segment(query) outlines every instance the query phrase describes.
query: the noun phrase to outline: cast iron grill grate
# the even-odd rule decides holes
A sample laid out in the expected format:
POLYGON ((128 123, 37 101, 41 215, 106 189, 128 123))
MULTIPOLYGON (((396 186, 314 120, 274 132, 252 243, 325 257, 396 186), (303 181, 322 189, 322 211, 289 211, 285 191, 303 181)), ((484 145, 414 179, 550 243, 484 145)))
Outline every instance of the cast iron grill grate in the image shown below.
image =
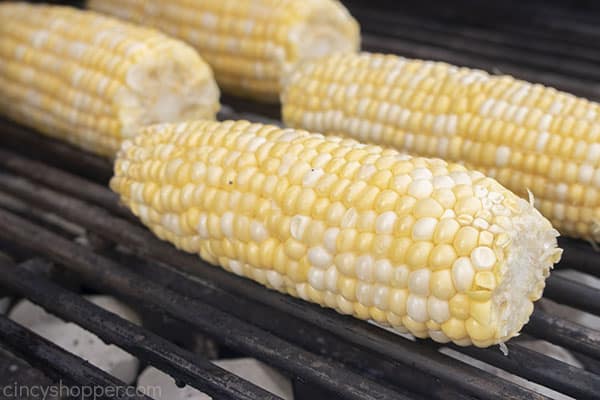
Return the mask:
MULTIPOLYGON (((7 120, 0 121, 0 288, 37 304, 65 320, 74 322, 170 375, 180 383, 189 384, 217 398, 248 399, 276 397, 211 363, 206 356, 195 354, 147 329, 133 324, 88 302, 61 279, 66 276, 83 281, 86 286, 181 322, 228 348, 268 363, 299 382, 316 387, 318 396, 354 399, 543 399, 560 394, 580 399, 597 397, 600 392, 600 332, 551 313, 548 299, 594 315, 600 315, 600 293, 595 289, 561 274, 553 274, 523 336, 547 341, 569 350, 583 367, 572 366, 526 346, 522 337, 509 341, 507 357, 496 348, 480 349, 441 345, 425 340, 411 341, 359 321, 272 291, 204 263, 196 257, 181 252, 155 238, 124 209, 106 186, 112 170, 109 162, 39 135, 7 120), (496 375, 456 359, 457 355, 471 358, 552 390, 541 394, 517 381, 496 375), (89 238, 87 246, 74 241, 74 231, 56 224, 49 214, 75 226, 89 238)), ((600 35, 599 14, 579 12, 553 1, 540 12, 535 1, 525 7, 532 23, 522 24, 522 16, 507 17, 503 23, 464 14, 475 2, 462 0, 456 8, 442 6, 434 13, 430 1, 404 11, 393 5, 378 10, 358 0, 347 3, 364 28, 364 48, 506 72, 593 98, 599 98, 597 63, 600 53, 593 39, 600 35)), ((121 386, 125 384, 0 315, 0 345, 48 376, 75 385, 121 386)), ((561 238, 565 253, 559 269, 571 269, 600 277, 599 257, 586 242, 561 238)), ((278 108, 225 97, 221 118, 277 121, 278 108)), ((112 398, 145 398, 139 395, 112 398)))

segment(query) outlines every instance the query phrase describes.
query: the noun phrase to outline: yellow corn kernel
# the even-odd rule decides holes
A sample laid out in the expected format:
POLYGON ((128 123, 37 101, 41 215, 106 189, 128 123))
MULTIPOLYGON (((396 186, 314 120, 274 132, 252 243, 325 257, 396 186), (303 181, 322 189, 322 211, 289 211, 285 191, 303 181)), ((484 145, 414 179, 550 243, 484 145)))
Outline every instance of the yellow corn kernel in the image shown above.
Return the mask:
POLYGON ((431 251, 430 255, 429 264, 432 269, 436 270, 450 268, 454 262, 457 257, 455 249, 450 245, 446 244, 442 244, 437 246, 431 251))
POLYGON ((465 321, 456 318, 452 318, 447 321, 441 325, 442 330, 448 337, 454 341, 459 340, 465 338, 468 334, 465 325, 465 321))
POLYGON ((483 341, 491 339, 494 337, 495 331, 493 328, 486 325, 479 323, 476 319, 470 318, 465 321, 465 327, 470 337, 474 340, 483 341))
POLYGON ((470 301, 469 297, 463 294, 458 294, 451 298, 449 302, 450 312, 455 318, 462 319, 467 319, 470 314, 470 301))
POLYGON ((456 291, 454 284, 452 280, 451 272, 445 268, 444 270, 434 271, 432 274, 430 279, 431 293, 437 298, 445 300, 449 300, 453 296, 455 295, 456 291))
POLYGON ((479 233, 477 229, 471 226, 466 226, 459 229, 454 239, 454 248, 456 249, 457 255, 462 256, 469 255, 473 249, 477 246, 479 233))
POLYGON ((117 158, 111 188, 119 193, 122 199, 156 235, 183 249, 196 252, 210 262, 225 266, 228 270, 278 290, 344 313, 390 325, 393 329, 442 342, 451 340, 460 345, 489 345, 507 340, 518 332, 533 310, 532 299, 536 299, 552 264, 558 260, 560 250, 556 248, 556 232, 531 205, 479 173, 438 159, 412 158, 390 150, 346 140, 240 121, 200 121, 150 126, 124 145, 117 158), (372 186, 369 177, 375 177, 372 166, 393 175, 395 183, 373 197, 373 203, 363 210, 356 206, 360 195, 351 200, 339 193, 362 193, 372 186), (480 204, 469 208, 471 226, 455 213, 455 205, 431 200, 433 186, 449 187, 452 183, 462 187, 458 192, 461 204, 480 204), (320 185, 318 197, 327 200, 327 206, 319 206, 313 191, 328 175, 315 172, 332 153, 341 160, 331 172, 342 185, 320 185), (242 154, 261 154, 262 162, 249 167, 230 161, 242 154), (494 217, 494 199, 501 198, 516 204, 494 217), (213 154, 204 167, 199 167, 199 154, 213 154), (484 247, 477 240, 486 234, 495 239, 484 247), (286 162, 298 166, 287 170, 279 167, 286 162), (514 256, 539 261, 524 264, 514 256), (154 168, 141 168, 150 163, 159 164, 154 168), (513 284, 523 278, 532 282, 513 284), (331 211, 314 213, 317 208, 331 211), (540 275, 527 269, 540 269, 540 275), (486 195, 490 201, 477 200, 486 195), (278 146, 277 152, 266 151, 278 146))

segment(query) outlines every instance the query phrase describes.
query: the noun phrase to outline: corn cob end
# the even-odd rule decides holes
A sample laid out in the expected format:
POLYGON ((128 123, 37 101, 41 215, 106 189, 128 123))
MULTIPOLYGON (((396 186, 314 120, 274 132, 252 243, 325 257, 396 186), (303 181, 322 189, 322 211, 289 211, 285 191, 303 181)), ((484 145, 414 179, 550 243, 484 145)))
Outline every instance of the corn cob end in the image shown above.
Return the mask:
MULTIPOLYGON (((491 300, 491 315, 492 325, 497 325, 496 342, 502 343, 517 335, 522 328, 528 321, 533 309, 533 302, 538 300, 542 297, 545 281, 555 263, 559 262, 563 250, 558 248, 556 239, 559 234, 551 225, 530 203, 523 199, 517 199, 517 207, 520 215, 512 218, 512 226, 505 241, 497 244, 506 248, 506 263, 497 270, 500 283, 492 293, 491 300)), ((474 339, 474 345, 480 344, 474 339)), ((477 283, 485 285, 484 281, 477 283)))
POLYGON ((289 34, 290 41, 297 47, 297 58, 300 60, 307 60, 314 59, 329 55, 335 52, 341 52, 341 53, 358 51, 360 46, 360 29, 356 20, 352 18, 348 11, 337 2, 319 2, 311 11, 307 18, 300 24, 293 28, 289 34))
POLYGON ((200 119, 214 119, 220 107, 219 100, 220 93, 210 68, 192 48, 180 42, 166 41, 137 59, 126 73, 126 85, 117 94, 115 99, 123 126, 123 137, 130 137, 136 134, 139 127, 164 122, 173 122, 200 119))

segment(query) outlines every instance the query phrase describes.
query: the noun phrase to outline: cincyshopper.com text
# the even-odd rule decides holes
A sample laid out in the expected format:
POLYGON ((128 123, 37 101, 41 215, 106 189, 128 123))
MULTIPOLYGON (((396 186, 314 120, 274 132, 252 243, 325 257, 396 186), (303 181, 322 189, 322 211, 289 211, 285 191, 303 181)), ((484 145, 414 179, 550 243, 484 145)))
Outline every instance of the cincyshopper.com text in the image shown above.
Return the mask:
POLYGON ((157 386, 137 387, 122 387, 110 386, 106 387, 98 386, 71 386, 59 381, 58 383, 49 386, 37 385, 23 385, 16 383, 9 385, 0 386, 0 398, 7 399, 13 399, 32 398, 46 400, 65 398, 77 400, 93 400, 105 398, 119 398, 142 394, 154 398, 161 398, 161 387, 157 386))

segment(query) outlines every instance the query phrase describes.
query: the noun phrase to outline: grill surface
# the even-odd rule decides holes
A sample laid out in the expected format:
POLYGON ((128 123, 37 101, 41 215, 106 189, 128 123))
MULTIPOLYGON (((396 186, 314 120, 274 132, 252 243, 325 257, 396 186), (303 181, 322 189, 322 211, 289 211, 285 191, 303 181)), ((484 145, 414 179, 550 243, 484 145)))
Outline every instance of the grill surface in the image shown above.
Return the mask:
MULTIPOLYGON (((4 119, 0 124, 0 289, 33 301, 57 316, 76 323, 174 377, 180 384, 189 384, 217 398, 246 399, 278 398, 211 363, 208 359, 98 307, 81 297, 68 282, 74 279, 99 292, 114 295, 132 305, 178 321, 237 352, 260 359, 315 390, 312 396, 351 399, 545 399, 550 397, 597 398, 600 388, 600 332, 551 313, 548 299, 594 315, 600 315, 600 296, 597 290, 560 274, 553 274, 523 336, 509 341, 507 357, 496 348, 482 349, 438 345, 430 341, 405 339, 362 322, 275 292, 211 266, 156 239, 125 210, 106 186, 112 170, 109 162, 39 135, 4 119), (542 339, 568 349, 584 368, 573 366, 525 346, 524 339, 542 339), (460 361, 456 357, 476 359, 506 372, 499 376, 460 361), (515 375, 550 389, 539 393, 506 376, 515 375), (83 234, 88 238, 86 246, 73 239, 83 234)), ((592 3, 552 2, 523 4, 518 14, 508 11, 519 2, 509 1, 486 11, 500 17, 486 18, 484 9, 473 0, 456 1, 452 7, 429 0, 397 10, 393 3, 381 2, 381 7, 374 11, 371 3, 348 1, 349 8, 362 23, 365 49, 445 61, 507 73, 593 98, 600 98, 596 65, 600 57, 597 44, 599 15, 592 3)), ((48 376, 74 385, 127 386, 4 317, 0 317, 0 345, 48 376)), ((558 269, 572 269, 600 277, 599 255, 585 242, 561 238, 565 253, 558 269)), ((276 122, 279 117, 278 106, 261 105, 238 99, 224 98, 221 118, 276 122)), ((146 398, 122 395, 115 398, 146 398)), ((39 372, 30 372, 39 381, 39 372)))

